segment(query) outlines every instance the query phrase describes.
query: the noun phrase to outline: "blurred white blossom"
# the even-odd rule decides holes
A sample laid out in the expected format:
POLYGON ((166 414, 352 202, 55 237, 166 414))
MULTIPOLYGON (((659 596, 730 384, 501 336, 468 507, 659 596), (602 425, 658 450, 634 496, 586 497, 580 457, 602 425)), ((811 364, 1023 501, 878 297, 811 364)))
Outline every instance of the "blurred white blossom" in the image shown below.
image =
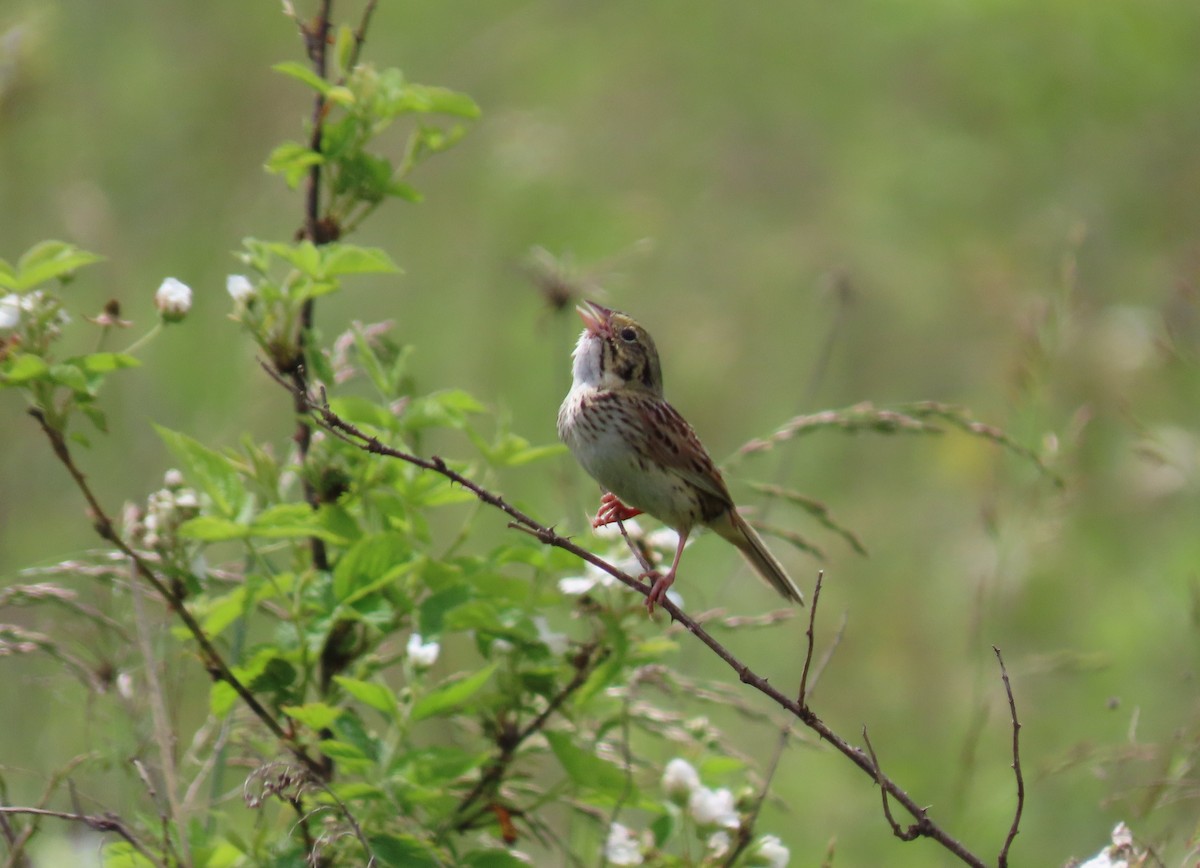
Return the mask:
POLYGON ((786 868, 790 859, 790 850, 782 844, 779 838, 773 835, 766 835, 760 839, 756 852, 758 856, 763 858, 768 868, 786 868))
POLYGON ((436 641, 424 642, 420 634, 414 633, 410 636, 407 645, 407 655, 414 666, 419 669, 428 668, 436 662, 440 652, 440 645, 436 641))
POLYGON ((694 791, 700 788, 701 783, 698 773, 692 765, 682 758, 674 758, 665 767, 661 782, 664 792, 673 800, 686 801, 694 791))
POLYGON ((710 835, 706 843, 706 846, 712 857, 720 858, 726 855, 729 851, 731 840, 727 831, 720 830, 710 835))
POLYGON ((615 822, 611 825, 604 849, 604 856, 609 863, 620 866, 642 865, 643 859, 639 844, 635 835, 624 825, 615 822))
POLYGON ((192 303, 192 291, 190 287, 173 277, 166 277, 155 293, 155 303, 163 321, 168 323, 181 321, 191 309, 192 303))
POLYGON ((1120 822, 1113 829, 1111 835, 1111 845, 1107 846, 1094 857, 1080 864, 1077 868, 1129 868, 1132 860, 1138 860, 1132 863, 1138 865, 1142 865, 1143 854, 1139 854, 1134 847, 1132 834, 1125 822, 1120 822))
POLYGON ((247 276, 239 274, 232 274, 227 276, 226 285, 227 292, 236 304, 243 304, 255 295, 255 288, 253 284, 247 276))
POLYGON ((20 324, 22 307, 20 297, 15 294, 8 294, 0 298, 0 332, 13 330, 20 324))
POLYGON ((735 810, 732 792, 726 788, 714 790, 701 787, 693 791, 688 801, 688 812, 696 823, 701 826, 719 826, 736 829, 740 822, 735 810))

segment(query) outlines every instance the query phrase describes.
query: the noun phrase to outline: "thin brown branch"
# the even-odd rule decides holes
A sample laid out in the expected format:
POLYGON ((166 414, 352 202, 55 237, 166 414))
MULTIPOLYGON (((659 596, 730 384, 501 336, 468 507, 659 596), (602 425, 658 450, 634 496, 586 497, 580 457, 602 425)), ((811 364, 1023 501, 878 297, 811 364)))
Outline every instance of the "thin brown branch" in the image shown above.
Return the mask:
POLYGON ((583 686, 597 664, 608 655, 597 652, 596 645, 586 645, 575 656, 575 673, 570 681, 548 702, 546 707, 524 727, 518 730, 510 730, 501 724, 497 737, 499 752, 488 768, 463 798, 453 815, 455 830, 461 832, 473 828, 476 821, 491 810, 490 805, 484 805, 468 814, 469 809, 484 795, 497 786, 514 759, 518 749, 529 737, 542 730, 551 717, 573 693, 583 686))
POLYGON ((921 824, 928 821, 922 809, 921 815, 917 817, 918 822, 906 828, 900 826, 892 814, 888 798, 888 790, 884 783, 885 779, 878 761, 877 756, 869 738, 866 725, 862 729, 862 736, 868 752, 876 781, 880 786, 882 805, 884 815, 892 829, 894 835, 904 841, 911 841, 922 834, 921 824))
POLYGON ((155 858, 120 819, 113 814, 93 815, 40 808, 13 806, 0 806, 0 815, 23 815, 53 818, 82 823, 97 832, 115 834, 124 840, 153 865, 160 866, 165 864, 161 859, 155 858))
POLYGON ((170 585, 156 574, 148 561, 117 533, 111 519, 101 506, 84 475, 75 463, 62 433, 51 425, 40 409, 33 408, 28 411, 38 422, 49 441, 53 452, 66 469, 89 506, 94 528, 102 538, 113 545, 132 563, 137 575, 147 582, 162 598, 175 616, 181 621, 199 647, 201 660, 211 678, 227 683, 251 711, 289 751, 318 777, 322 776, 322 766, 286 732, 276 719, 235 675, 196 619, 170 585))
POLYGON ((748 814, 737 830, 737 843, 724 863, 724 868, 733 868, 741 854, 746 850, 753 838, 753 831, 762 807, 767 797, 773 779, 776 773, 791 732, 791 725, 785 724, 780 731, 779 738, 759 794, 748 814))
POLYGON ((808 682, 809 674, 814 648, 814 627, 823 581, 824 570, 820 570, 818 574, 814 589, 813 596, 806 633, 806 652, 801 677, 797 701, 801 708, 807 708, 808 682))
POLYGON ((1018 833, 1022 814, 1025 794, 1023 776, 1020 763, 1019 740, 1020 724, 1018 719, 1015 701, 1009 677, 1000 650, 996 645, 992 647, 999 664, 1010 711, 1012 727, 1012 740, 1013 768, 1016 782, 1017 798, 1013 819, 997 860, 998 868, 1007 868, 1010 848, 1018 833))
MULTIPOLYGON (((742 682, 761 693, 791 714, 861 769, 918 821, 909 828, 915 829, 914 836, 930 838, 967 865, 983 868, 985 863, 945 830, 928 818, 926 810, 917 804, 907 792, 881 771, 866 752, 853 746, 835 732, 810 709, 784 694, 744 664, 699 624, 668 599, 663 599, 661 606, 671 619, 678 622, 731 668, 742 682)), ((439 456, 423 458, 386 445, 335 414, 324 400, 318 402, 306 396, 301 396, 319 424, 332 434, 353 443, 368 453, 394 458, 439 474, 462 486, 483 502, 503 512, 517 524, 544 544, 560 548, 599 568, 644 596, 649 593, 649 588, 613 565, 538 522, 497 495, 449 467, 439 456)), ((286 388, 292 387, 264 363, 264 368, 270 376, 286 388)), ((472 792, 471 801, 479 796, 472 792)))

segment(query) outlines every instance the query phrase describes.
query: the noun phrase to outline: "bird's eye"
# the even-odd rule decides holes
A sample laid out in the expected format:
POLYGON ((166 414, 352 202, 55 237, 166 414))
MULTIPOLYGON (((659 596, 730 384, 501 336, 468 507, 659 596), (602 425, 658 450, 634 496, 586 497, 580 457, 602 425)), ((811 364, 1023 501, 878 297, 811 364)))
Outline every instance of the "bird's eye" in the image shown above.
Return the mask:
POLYGON ((632 327, 626 327, 620 331, 620 336, 624 341, 632 343, 637 340, 637 333, 632 327))

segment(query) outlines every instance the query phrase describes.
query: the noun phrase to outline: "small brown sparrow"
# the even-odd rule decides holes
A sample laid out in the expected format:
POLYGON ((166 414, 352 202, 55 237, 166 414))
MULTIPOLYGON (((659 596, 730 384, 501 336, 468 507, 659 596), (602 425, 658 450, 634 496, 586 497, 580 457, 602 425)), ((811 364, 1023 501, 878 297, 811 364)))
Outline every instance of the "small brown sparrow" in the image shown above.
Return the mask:
POLYGON ((784 597, 803 604, 801 592, 759 536, 738 513, 721 474, 688 423, 664 398, 659 358, 652 338, 634 319, 589 301, 577 308, 585 326, 573 355, 573 384, 558 412, 558 433, 585 470, 606 489, 592 527, 598 527, 646 512, 679 532, 679 541, 671 566, 665 574, 647 573, 653 582, 646 604, 651 613, 674 581, 683 549, 691 531, 698 525, 706 525, 737 547, 762 578, 784 597))

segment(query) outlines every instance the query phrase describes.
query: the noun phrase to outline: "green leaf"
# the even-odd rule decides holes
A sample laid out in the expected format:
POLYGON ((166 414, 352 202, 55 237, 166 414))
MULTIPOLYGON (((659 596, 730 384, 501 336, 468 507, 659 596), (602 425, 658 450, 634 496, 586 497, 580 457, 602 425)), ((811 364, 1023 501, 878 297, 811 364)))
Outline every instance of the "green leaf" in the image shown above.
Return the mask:
POLYGON ((31 289, 54 278, 65 278, 80 267, 96 262, 102 261, 102 257, 61 241, 44 241, 29 249, 18 261, 16 278, 14 287, 18 292, 31 289))
POLYGON ((327 729, 341 716, 344 710, 319 702, 314 702, 296 706, 283 706, 282 711, 293 719, 315 731, 327 729))
POLYGON ((402 534, 390 532, 366 536, 358 541, 338 560, 333 573, 333 595, 338 602, 345 602, 365 587, 375 588, 390 581, 412 568, 413 553, 412 546, 402 534))
POLYGON ((331 739, 320 740, 318 746, 323 754, 339 763, 373 764, 373 760, 356 747, 345 742, 331 739))
POLYGON ((43 378, 48 374, 50 367, 41 357, 30 354, 19 354, 7 362, 0 370, 0 377, 4 382, 12 384, 19 384, 43 378))
POLYGON ((411 713, 411 720, 415 722, 431 717, 445 714, 457 708, 478 692, 491 677, 498 664, 493 663, 467 677, 457 681, 442 685, 421 697, 414 703, 411 713))
POLYGON ((149 860, 129 843, 125 841, 114 841, 103 845, 100 864, 105 868, 154 868, 156 863, 149 860))
POLYGON ((5 260, 0 257, 0 288, 9 289, 16 289, 16 273, 12 266, 5 260))
POLYGON ((88 394, 89 390, 87 378, 81 370, 73 364, 65 363, 51 366, 49 375, 51 380, 70 389, 78 394, 88 394))
POLYGON ((547 730, 544 734, 559 762, 570 779, 582 789, 602 792, 616 796, 621 794, 629 784, 626 774, 616 766, 577 746, 573 743, 568 733, 547 730))
POLYGON ((217 542, 240 539, 245 539, 251 537, 251 530, 249 526, 229 519, 209 515, 196 517, 183 522, 178 529, 178 533, 181 537, 205 542, 217 542))
POLYGON ((322 165, 325 161, 324 157, 310 148, 298 142, 285 142, 277 147, 268 157, 265 166, 266 170, 274 174, 282 174, 289 187, 295 189, 314 165, 322 165))
POLYGON ((248 496, 237 470, 229 459, 188 436, 157 425, 155 429, 171 451, 183 466, 185 476, 189 482, 200 487, 212 500, 217 512, 228 518, 234 518, 239 515, 248 496))
POLYGON ((326 278, 343 275, 369 273, 401 273, 400 269, 383 250, 376 248, 369 248, 343 244, 331 244, 322 249, 323 260, 321 268, 321 276, 326 278))
POLYGON ((80 364, 87 373, 99 374, 108 373, 118 369, 141 366, 141 361, 134 357, 123 353, 99 352, 68 360, 73 363, 80 364))
POLYGON ((326 94, 333 85, 324 79, 306 65, 293 61, 277 63, 271 67, 275 71, 293 78, 306 84, 320 93, 326 94))
POLYGON ((336 675, 333 679, 354 698, 390 717, 394 717, 397 709, 396 699, 392 691, 384 685, 336 675))
POLYGON ((415 837, 406 835, 401 836, 380 834, 370 836, 368 840, 374 854, 376 864, 393 868, 440 868, 444 863, 429 846, 415 837))

